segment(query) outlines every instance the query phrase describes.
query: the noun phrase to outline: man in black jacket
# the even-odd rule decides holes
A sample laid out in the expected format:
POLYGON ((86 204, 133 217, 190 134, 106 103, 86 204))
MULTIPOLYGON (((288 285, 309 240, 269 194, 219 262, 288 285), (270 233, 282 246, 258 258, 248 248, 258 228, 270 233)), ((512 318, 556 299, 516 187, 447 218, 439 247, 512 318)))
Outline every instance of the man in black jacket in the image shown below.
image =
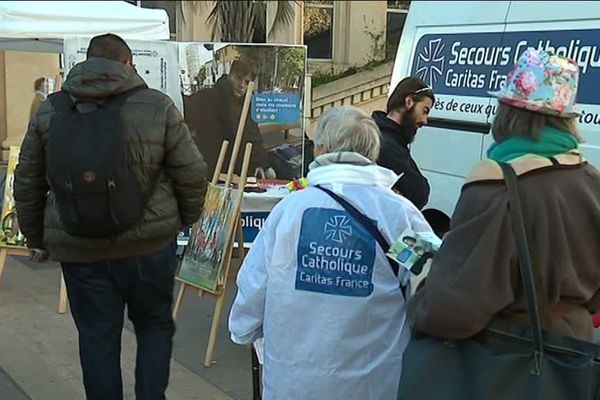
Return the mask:
MULTIPOLYGON (((125 305, 135 329, 137 345, 135 394, 137 399, 163 399, 167 387, 175 326, 172 317, 174 277, 177 264, 175 239, 180 230, 198 219, 202 211, 206 186, 206 166, 181 115, 170 98, 157 90, 149 89, 133 67, 131 50, 123 39, 112 34, 93 37, 87 51, 87 60, 76 65, 70 71, 62 89, 75 103, 68 112, 51 98, 43 102, 30 123, 21 148, 19 163, 15 172, 14 193, 19 223, 36 260, 40 261, 49 256, 61 262, 73 317, 79 333, 80 360, 87 399, 123 399, 120 357, 125 305), (51 164, 45 164, 52 157, 63 154, 61 148, 77 151, 77 136, 57 147, 49 146, 50 132, 57 133, 57 126, 69 132, 84 129, 77 122, 114 109, 117 116, 105 113, 117 121, 109 125, 99 123, 93 134, 119 137, 123 147, 111 146, 108 139, 101 144, 124 153, 119 159, 125 159, 127 165, 118 172, 133 173, 141 190, 149 196, 138 221, 123 231, 100 237, 83 236, 69 233, 63 215, 68 203, 60 203, 56 194, 61 186, 49 187, 51 164)), ((75 209, 76 216, 102 211, 86 207, 83 195, 91 197, 82 187, 88 185, 95 189, 94 197, 102 196, 104 183, 123 192, 119 178, 106 178, 101 164, 91 163, 85 166, 71 165, 73 202, 81 200, 84 205, 75 209)), ((113 194, 114 203, 107 195, 107 202, 119 208, 123 207, 122 197, 113 194)))
POLYGON ((382 133, 381 147, 378 164, 392 170, 400 176, 393 189, 413 202, 417 208, 422 209, 428 201, 430 190, 428 181, 421 173, 417 165, 410 155, 410 145, 413 141, 418 129, 427 123, 427 118, 435 100, 433 92, 422 80, 416 77, 408 77, 399 82, 388 100, 387 107, 387 112, 375 111, 372 116, 382 133))

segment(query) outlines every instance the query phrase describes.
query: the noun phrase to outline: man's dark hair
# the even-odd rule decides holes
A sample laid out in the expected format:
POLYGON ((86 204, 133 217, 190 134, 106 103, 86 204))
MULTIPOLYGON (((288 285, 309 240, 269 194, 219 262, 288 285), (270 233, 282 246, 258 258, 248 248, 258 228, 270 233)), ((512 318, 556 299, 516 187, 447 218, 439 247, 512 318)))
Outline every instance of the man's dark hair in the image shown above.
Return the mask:
POLYGON ((34 90, 42 90, 46 79, 43 77, 36 79, 34 83, 34 90))
POLYGON ((256 77, 256 71, 254 65, 251 61, 243 59, 235 59, 232 64, 229 75, 235 75, 238 77, 244 77, 250 74, 253 81, 256 77))
POLYGON ((406 98, 411 96, 415 102, 420 102, 429 97, 434 103, 435 101, 434 93, 424 81, 417 77, 412 76, 403 79, 398 84, 389 98, 387 104, 387 112, 396 111, 405 107, 406 98))
POLYGON ((87 58, 97 57, 122 62, 132 62, 132 54, 131 50, 125 41, 117 35, 108 33, 106 34, 93 37, 90 42, 87 51, 87 58))

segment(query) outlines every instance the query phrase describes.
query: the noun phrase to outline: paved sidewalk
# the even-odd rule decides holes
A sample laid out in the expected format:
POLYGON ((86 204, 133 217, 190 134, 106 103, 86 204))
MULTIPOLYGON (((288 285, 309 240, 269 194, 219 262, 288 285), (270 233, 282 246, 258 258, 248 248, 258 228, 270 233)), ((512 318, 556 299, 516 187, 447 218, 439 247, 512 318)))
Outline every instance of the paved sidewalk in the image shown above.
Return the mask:
POLYGON ((13 400, 32 400, 11 377, 0 367, 0 400, 8 399, 13 400))
MULTIPOLYGON (((15 257, 9 257, 3 275, 0 279, 0 400, 80 400, 85 399, 78 356, 77 335, 71 315, 57 315, 59 271, 57 264, 33 264, 15 257)), ((217 387, 176 361, 172 361, 170 385, 167 394, 168 400, 233 400, 230 396, 217 387)), ((133 333, 126 329, 123 333, 122 367, 125 399, 134 400, 133 388, 134 378, 135 338, 133 333)), ((232 376, 230 380, 235 381, 236 377, 232 376)))

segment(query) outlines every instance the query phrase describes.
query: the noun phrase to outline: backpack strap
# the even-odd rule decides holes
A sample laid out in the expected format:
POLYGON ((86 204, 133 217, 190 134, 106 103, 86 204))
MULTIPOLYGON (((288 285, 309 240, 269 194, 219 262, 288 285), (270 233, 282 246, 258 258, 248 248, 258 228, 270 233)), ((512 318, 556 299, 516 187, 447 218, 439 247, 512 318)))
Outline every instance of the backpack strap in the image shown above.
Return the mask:
POLYGON ((544 353, 544 345, 543 330, 548 330, 551 326, 551 318, 547 292, 540 266, 532 258, 532 253, 525 220, 525 215, 523 209, 524 198, 523 194, 519 189, 519 183, 517 175, 510 163, 499 163, 504 175, 508 197, 508 206, 511 217, 512 230, 515 237, 519 260, 519 268, 529 317, 533 331, 535 351, 534 365, 531 374, 540 375, 541 357, 544 353))
MULTIPOLYGON (((365 229, 372 235, 385 253, 389 252, 390 245, 373 221, 345 199, 332 191, 317 184, 315 187, 326 193, 337 202, 365 229)), ((397 262, 392 260, 386 256, 386 258, 394 274, 398 278, 399 276, 399 266, 397 262)), ((400 283, 400 287, 404 297, 406 300, 406 287, 400 283)))

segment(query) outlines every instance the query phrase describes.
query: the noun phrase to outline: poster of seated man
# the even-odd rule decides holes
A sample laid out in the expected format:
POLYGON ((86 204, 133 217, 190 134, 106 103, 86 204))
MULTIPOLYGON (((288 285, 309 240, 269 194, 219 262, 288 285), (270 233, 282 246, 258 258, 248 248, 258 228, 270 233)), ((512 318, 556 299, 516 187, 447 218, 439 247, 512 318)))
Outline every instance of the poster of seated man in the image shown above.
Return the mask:
MULTIPOLYGON (((218 157, 221 145, 224 140, 234 141, 243 101, 249 82, 254 80, 256 87, 244 132, 242 149, 248 141, 253 143, 253 151, 248 175, 263 178, 293 179, 302 175, 303 110, 304 80, 306 69, 306 48, 302 46, 208 43, 181 43, 179 48, 180 78, 184 100, 185 119, 195 136, 195 140, 209 167, 209 171, 213 171, 218 157)), ((241 164, 240 159, 235 172, 239 172, 241 164)))

